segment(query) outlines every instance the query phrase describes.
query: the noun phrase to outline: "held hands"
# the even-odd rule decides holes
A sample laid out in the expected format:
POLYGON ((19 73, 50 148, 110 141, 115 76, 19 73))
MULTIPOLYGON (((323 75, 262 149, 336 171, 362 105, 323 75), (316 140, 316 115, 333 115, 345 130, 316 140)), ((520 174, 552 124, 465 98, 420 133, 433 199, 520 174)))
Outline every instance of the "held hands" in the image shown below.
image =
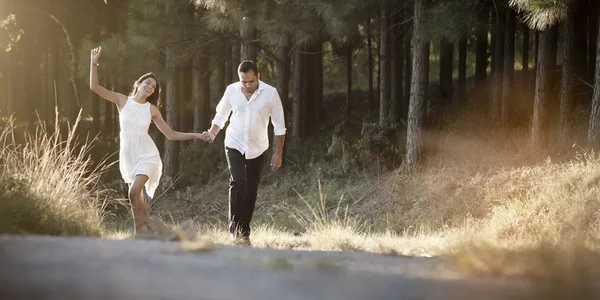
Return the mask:
POLYGON ((216 136, 216 135, 209 131, 205 131, 201 134, 203 135, 207 138, 202 140, 211 143, 213 143, 216 136))
POLYGON ((96 64, 98 63, 98 59, 100 58, 102 50, 101 46, 98 47, 93 49, 92 48, 90 56, 91 62, 92 64, 96 64))
POLYGON ((202 141, 208 142, 212 142, 213 139, 214 141, 214 137, 211 139, 210 133, 205 131, 206 132, 200 133, 195 133, 194 136, 197 139, 204 140, 202 141))
MULTIPOLYGON (((271 163, 270 164, 272 171, 276 171, 280 169, 282 165, 282 154, 277 152, 275 153, 274 153, 271 159, 271 163)), ((200 139, 209 143, 213 143, 215 138, 215 134, 209 131, 204 131, 204 132, 200 134, 195 134, 197 135, 196 139, 200 139)))

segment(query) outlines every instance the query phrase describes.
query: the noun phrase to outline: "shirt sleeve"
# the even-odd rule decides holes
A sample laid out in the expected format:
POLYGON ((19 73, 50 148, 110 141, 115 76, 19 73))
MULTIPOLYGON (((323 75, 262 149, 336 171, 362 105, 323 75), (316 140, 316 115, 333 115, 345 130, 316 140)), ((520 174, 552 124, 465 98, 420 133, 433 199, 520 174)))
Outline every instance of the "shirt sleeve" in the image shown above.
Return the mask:
POLYGON ((284 116, 284 112, 281 100, 277 90, 274 88, 273 94, 273 98, 271 116, 271 121, 274 128, 274 135, 278 136, 286 134, 285 121, 284 116))
POLYGON ((212 120, 212 124, 219 126, 222 130, 224 128, 232 109, 231 103, 229 97, 230 90, 231 89, 227 88, 224 93, 223 96, 220 101, 216 107, 216 113, 214 119, 212 120))

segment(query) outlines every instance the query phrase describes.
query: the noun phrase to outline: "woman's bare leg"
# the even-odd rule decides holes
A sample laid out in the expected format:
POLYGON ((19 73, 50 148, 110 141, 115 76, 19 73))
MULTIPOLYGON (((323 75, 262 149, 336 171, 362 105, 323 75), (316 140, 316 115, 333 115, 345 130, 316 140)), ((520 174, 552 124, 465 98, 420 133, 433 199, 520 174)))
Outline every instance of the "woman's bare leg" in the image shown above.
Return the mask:
POLYGON ((151 232, 156 232, 156 228, 155 227, 152 219, 150 218, 146 203, 144 199, 143 192, 140 192, 141 206, 142 204, 144 215, 144 224, 150 233, 151 232))
POLYGON ((136 175, 134 182, 130 186, 128 195, 132 208, 133 215, 134 221, 134 235, 144 226, 147 213, 147 210, 142 198, 141 197, 141 193, 144 186, 148 179, 147 175, 136 175))

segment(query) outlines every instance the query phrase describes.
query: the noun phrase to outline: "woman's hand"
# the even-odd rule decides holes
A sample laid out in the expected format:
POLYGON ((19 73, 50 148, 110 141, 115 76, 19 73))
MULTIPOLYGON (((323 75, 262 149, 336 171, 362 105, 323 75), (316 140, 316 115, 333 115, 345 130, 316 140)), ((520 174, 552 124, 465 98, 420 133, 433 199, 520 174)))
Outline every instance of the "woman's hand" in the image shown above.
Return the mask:
POLYGON ((91 50, 90 59, 91 57, 91 63, 96 64, 98 63, 98 59, 100 58, 102 50, 100 45, 99 47, 96 48, 91 50))
POLYGON ((204 141, 207 142, 211 141, 210 135, 205 132, 201 133, 196 133, 194 134, 196 139, 199 139, 204 141))
POLYGON ((215 138, 216 138, 215 134, 209 131, 205 131, 201 134, 205 137, 204 141, 211 143, 213 143, 215 138))

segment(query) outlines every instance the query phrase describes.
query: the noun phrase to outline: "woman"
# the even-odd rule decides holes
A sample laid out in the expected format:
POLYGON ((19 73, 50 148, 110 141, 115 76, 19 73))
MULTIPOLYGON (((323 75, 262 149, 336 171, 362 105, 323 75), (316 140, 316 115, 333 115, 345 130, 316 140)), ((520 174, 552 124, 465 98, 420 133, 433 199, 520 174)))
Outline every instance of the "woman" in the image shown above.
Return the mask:
POLYGON ((134 83, 132 92, 127 96, 109 90, 99 85, 97 72, 98 60, 103 50, 99 47, 91 50, 90 83, 90 89, 103 98, 116 104, 119 110, 120 134, 119 166, 122 177, 129 186, 128 197, 131 203, 134 221, 134 234, 145 226, 151 233, 156 231, 148 214, 142 191, 144 186, 149 197, 153 197, 162 173, 162 164, 158 150, 148 133, 148 128, 152 121, 168 140, 208 139, 205 134, 195 133, 185 133, 173 131, 164 120, 158 108, 160 99, 160 84, 153 73, 144 74, 134 83))

